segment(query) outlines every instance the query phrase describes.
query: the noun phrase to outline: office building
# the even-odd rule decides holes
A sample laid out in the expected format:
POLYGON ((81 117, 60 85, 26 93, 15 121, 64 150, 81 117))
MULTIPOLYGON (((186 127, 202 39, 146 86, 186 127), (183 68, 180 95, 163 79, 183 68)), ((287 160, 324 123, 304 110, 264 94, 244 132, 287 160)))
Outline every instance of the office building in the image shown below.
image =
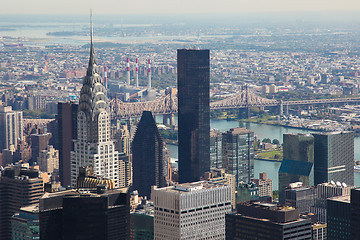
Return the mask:
POLYGON ((351 210, 351 225, 350 223, 351 229, 351 239, 360 239, 360 230, 359 232, 360 226, 360 214, 359 216, 360 210, 360 188, 356 188, 351 190, 351 194, 350 199, 351 207, 350 212, 351 210))
POLYGON ((53 173, 55 169, 57 171, 59 168, 59 150, 53 149, 55 148, 51 145, 48 145, 46 149, 39 152, 39 156, 37 162, 39 166, 40 170, 40 171, 44 172, 53 173))
POLYGON ((236 190, 237 191, 236 196, 236 203, 238 203, 250 201, 259 201, 260 197, 259 196, 259 189, 255 183, 254 182, 250 182, 246 183, 241 182, 237 187, 236 190))
POLYGON ((153 189, 152 194, 152 199, 154 202, 155 211, 154 218, 154 240, 189 239, 225 239, 225 214, 231 213, 231 189, 230 185, 212 183, 204 181, 198 182, 186 183, 159 189, 153 189))
POLYGON ((40 151, 46 150, 49 144, 49 142, 52 136, 51 133, 41 133, 39 134, 32 134, 30 135, 31 143, 32 154, 32 158, 31 162, 33 163, 37 162, 39 155, 40 155, 40 151))
POLYGON ((270 203, 252 202, 245 202, 237 205, 237 213, 226 215, 226 239, 239 240, 255 240, 259 239, 264 240, 274 240, 285 239, 289 240, 294 239, 294 240, 303 239, 312 240, 312 227, 310 219, 302 219, 299 214, 299 210, 292 207, 286 207, 270 203))
POLYGON ((296 208, 299 209, 301 215, 302 214, 309 213, 311 208, 314 204, 315 195, 315 191, 314 187, 304 187, 301 182, 296 182, 298 183, 291 183, 285 190, 285 205, 287 206, 291 206, 296 208))
POLYGON ((178 83, 178 130, 179 182, 182 183, 198 181, 205 172, 210 170, 210 155, 209 151, 210 147, 210 110, 209 99, 210 77, 210 50, 201 50, 179 49, 177 53, 178 83))
POLYGON ((13 111, 11 106, 0 106, 0 152, 4 149, 9 149, 11 145, 16 146, 17 146, 17 141, 18 139, 22 140, 23 138, 23 115, 21 111, 13 111))
POLYGON ((327 224, 325 223, 316 223, 312 225, 312 240, 327 240, 327 224))
POLYGON ((129 239, 129 228, 130 216, 128 188, 117 189, 113 190, 106 190, 105 185, 98 185, 96 190, 94 191, 88 189, 84 191, 80 189, 76 190, 70 190, 53 193, 45 193, 40 200, 39 210, 40 214, 40 239, 63 240, 63 239, 82 240, 96 240, 100 239, 107 240, 125 240, 129 239))
POLYGON ((73 140, 77 139, 77 118, 78 104, 71 102, 58 102, 58 113, 57 117, 58 123, 58 134, 59 138, 58 142, 59 146, 59 167, 60 181, 63 186, 69 186, 71 183, 71 166, 70 155, 74 148, 73 140))
POLYGON ((235 175, 236 179, 236 185, 238 185, 242 182, 247 184, 254 175, 254 149, 253 145, 254 139, 254 133, 246 128, 233 128, 228 131, 222 134, 222 141, 223 167, 226 171, 228 173, 235 175))
POLYGON ((222 167, 222 133, 216 130, 211 130, 210 133, 210 171, 212 171, 216 169, 221 169, 222 167))
POLYGON ((354 132, 346 131, 344 132, 333 132, 313 133, 314 139, 314 173, 315 177, 314 182, 315 185, 332 181, 338 182, 344 182, 348 185, 354 185, 354 172, 353 168, 354 164, 354 132))
POLYGON ((83 85, 80 94, 77 118, 77 138, 74 142, 74 151, 71 151, 71 186, 75 187, 80 167, 92 166, 95 176, 100 176, 107 179, 114 179, 116 187, 119 187, 119 176, 118 153, 115 149, 114 143, 110 137, 110 119, 111 115, 107 93, 103 80, 99 73, 98 67, 96 62, 93 44, 91 38, 90 57, 86 75, 83 81, 83 85))
POLYGON ((259 173, 259 179, 251 179, 252 183, 253 181, 259 189, 259 197, 263 197, 268 196, 272 197, 273 193, 272 180, 267 178, 267 174, 266 172, 263 172, 259 173))
POLYGON ((20 208, 28 205, 37 204, 40 198, 43 193, 43 179, 39 177, 39 172, 35 170, 19 166, 10 166, 12 167, 7 167, 1 172, 0 183, 0 240, 8 240, 12 239, 11 217, 16 213, 19 212, 20 208))
POLYGON ((327 219, 327 199, 330 198, 340 196, 345 196, 350 195, 351 189, 355 188, 353 187, 355 186, 348 186, 344 183, 336 182, 336 183, 332 181, 333 182, 327 183, 318 184, 315 190, 315 196, 314 205, 309 209, 312 213, 316 214, 317 217, 319 222, 325 223, 327 219))
POLYGON ((12 225, 12 239, 15 240, 31 240, 38 239, 40 238, 39 221, 39 205, 37 204, 33 204, 35 205, 31 205, 24 207, 20 208, 19 212, 14 214, 12 217, 11 221, 12 225))
POLYGON ((283 160, 280 167, 279 172, 279 202, 283 204, 285 203, 285 188, 289 186, 290 183, 301 182, 303 183, 303 186, 314 186, 314 172, 313 168, 314 162, 314 137, 309 134, 294 134, 290 133, 283 135, 283 160))
POLYGON ((163 187, 167 186, 167 165, 164 159, 163 151, 164 147, 162 137, 157 127, 151 112, 145 110, 138 125, 132 144, 133 162, 133 189, 138 191, 140 196, 144 196, 151 197, 151 186, 163 187))
POLYGON ((327 240, 347 240, 351 239, 351 229, 350 225, 351 221, 351 213, 350 195, 340 196, 327 199, 327 240))
POLYGON ((203 180, 215 183, 220 183, 227 184, 231 186, 231 198, 232 208, 235 209, 236 207, 236 183, 235 176, 231 174, 226 173, 224 169, 216 169, 210 172, 205 172, 203 177, 200 179, 203 180))
POLYGON ((135 211, 130 214, 130 239, 133 240, 153 240, 154 238, 154 207, 153 203, 146 200, 147 199, 142 199, 141 204, 138 205, 135 211))

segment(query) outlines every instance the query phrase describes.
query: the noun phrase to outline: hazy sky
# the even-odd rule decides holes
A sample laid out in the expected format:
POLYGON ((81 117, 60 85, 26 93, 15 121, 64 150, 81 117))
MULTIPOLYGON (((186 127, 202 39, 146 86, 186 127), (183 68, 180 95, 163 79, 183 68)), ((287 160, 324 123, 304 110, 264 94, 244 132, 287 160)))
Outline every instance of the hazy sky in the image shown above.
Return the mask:
POLYGON ((313 11, 360 11, 360 0, 129 0, 127 1, 121 0, 31 0, 1 0, 0 14, 88 14, 89 8, 93 8, 94 14, 142 14, 146 13, 151 14, 182 13, 214 13, 269 12, 313 11))

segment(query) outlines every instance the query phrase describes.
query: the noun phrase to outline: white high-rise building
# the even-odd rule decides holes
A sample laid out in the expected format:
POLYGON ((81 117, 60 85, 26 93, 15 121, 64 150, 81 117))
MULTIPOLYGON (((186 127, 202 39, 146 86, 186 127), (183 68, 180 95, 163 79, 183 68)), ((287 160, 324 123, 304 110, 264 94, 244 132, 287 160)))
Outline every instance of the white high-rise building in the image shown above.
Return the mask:
POLYGON ((23 115, 21 111, 13 111, 11 106, 0 106, 0 151, 4 149, 10 149, 10 145, 16 146, 17 144, 17 140, 22 140, 23 136, 23 115))
POLYGON ((110 134, 110 113, 109 102, 107 96, 107 92, 102 78, 99 74, 98 67, 96 63, 92 38, 92 25, 91 28, 91 42, 90 57, 87 71, 80 94, 77 118, 77 139, 74 143, 74 151, 71 152, 71 185, 75 188, 77 179, 79 172, 79 167, 91 166, 96 176, 115 180, 115 187, 119 187, 119 176, 118 153, 115 149, 114 143, 111 139, 110 134))
POLYGON ((226 184, 209 182, 205 181, 199 181, 201 182, 187 183, 152 190, 152 200, 154 203, 154 240, 162 240, 209 239, 225 239, 225 215, 231 212, 231 186, 226 184))

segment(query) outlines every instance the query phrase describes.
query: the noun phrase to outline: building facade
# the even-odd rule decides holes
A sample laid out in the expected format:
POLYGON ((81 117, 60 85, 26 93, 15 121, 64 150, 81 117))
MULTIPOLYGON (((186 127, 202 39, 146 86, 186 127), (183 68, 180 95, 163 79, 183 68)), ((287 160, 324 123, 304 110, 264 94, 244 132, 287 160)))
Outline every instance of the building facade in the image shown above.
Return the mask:
POLYGON ((227 173, 235 175, 236 181, 236 185, 238 185, 242 182, 247 184, 254 175, 254 149, 253 145, 254 139, 254 133, 246 128, 234 128, 222 134, 222 141, 223 167, 227 173))
POLYGON ((59 150, 54 149, 54 148, 52 145, 48 145, 47 149, 46 150, 42 150, 39 152, 39 156, 37 161, 39 165, 40 171, 44 172, 53 173, 54 171, 59 169, 59 150))
POLYGON ((164 188, 156 189, 152 190, 152 199, 154 202, 155 211, 154 218, 154 240, 160 240, 204 239, 225 239, 225 214, 231 213, 231 189, 230 185, 212 183, 204 181, 198 182, 186 183, 164 188))
POLYGON ((272 197, 273 193, 273 191, 272 180, 267 178, 267 174, 266 172, 262 172, 260 173, 259 174, 259 179, 252 179, 251 181, 255 183, 259 189, 259 197, 263 197, 268 196, 272 197))
POLYGON ((309 134, 283 134, 283 160, 280 167, 279 172, 279 202, 283 204, 285 203, 285 191, 286 187, 288 187, 290 183, 301 182, 303 183, 303 186, 313 186, 314 184, 314 141, 314 137, 309 134))
POLYGON ((315 177, 314 182, 315 185, 332 181, 338 182, 336 181, 344 182, 348 185, 354 185, 354 168, 353 170, 354 162, 354 132, 347 131, 343 132, 334 132, 314 133, 314 173, 315 177))
POLYGON ((274 240, 285 239, 289 240, 291 239, 296 240, 301 239, 312 240, 312 228, 310 219, 300 219, 299 210, 291 207, 285 207, 270 203, 250 202, 245 202, 241 204, 238 204, 237 213, 233 214, 228 214, 226 217, 226 239, 239 240, 274 240))
POLYGON ((71 153, 74 149, 74 145, 73 140, 77 139, 77 120, 78 104, 73 102, 58 102, 58 113, 57 117, 58 125, 58 134, 59 138, 58 142, 59 146, 59 169, 60 181, 63 186, 67 186, 71 185, 71 153))
POLYGON ((304 187, 300 182, 298 183, 293 183, 289 185, 290 186, 285 189, 285 205, 294 207, 300 210, 300 214, 310 213, 310 208, 314 205, 315 197, 315 191, 314 187, 304 187))
POLYGON ((151 112, 145 110, 138 125, 132 144, 133 162, 133 189, 138 191, 139 195, 150 197, 151 195, 151 186, 163 187, 167 186, 167 164, 165 160, 163 151, 164 149, 163 139, 157 127, 151 112))
POLYGON ((178 128, 179 182, 182 183, 198 181, 205 172, 210 170, 210 155, 209 151, 210 147, 210 106, 209 102, 210 76, 210 50, 201 50, 179 49, 177 53, 178 83, 178 128))
POLYGON ((17 143, 18 139, 22 140, 23 138, 23 115, 21 111, 13 111, 11 106, 0 106, 0 151, 4 149, 9 149, 11 145, 16 146, 17 146, 17 143))
POLYGON ((118 153, 115 149, 114 143, 111 139, 110 118, 111 117, 109 103, 107 96, 107 91, 104 85, 104 81, 100 75, 96 61, 93 44, 91 39, 90 57, 86 76, 83 81, 83 85, 80 94, 77 118, 77 138, 74 142, 74 151, 71 152, 71 186, 75 187, 80 167, 91 166, 96 176, 100 176, 107 179, 114 179, 116 187, 119 187, 119 174, 118 153))
POLYGON ((221 169, 222 167, 222 135, 219 131, 215 130, 211 130, 210 133, 210 171, 212 171, 216 169, 221 169))
POLYGON ((43 179, 39 177, 39 172, 31 169, 19 166, 14 166, 10 167, 6 167, 1 173, 0 182, 0 240, 12 240, 12 235, 11 218, 15 213, 19 212, 20 208, 28 205, 37 204, 39 200, 43 193, 43 179))
POLYGON ((33 204, 35 205, 31 205, 24 207, 20 208, 20 209, 19 213, 15 213, 12 217, 11 221, 12 225, 12 239, 15 240, 29 240, 40 239, 39 220, 39 205, 37 204, 33 204))
POLYGON ((350 228, 351 220, 351 212, 350 195, 346 195, 348 196, 344 196, 334 197, 327 200, 327 240, 347 240, 351 239, 351 226, 350 228))
POLYGON ((46 193, 40 200, 39 207, 40 217, 40 239, 62 240, 64 239, 81 240, 79 239, 96 240, 100 239, 109 240, 125 240, 129 239, 129 228, 130 216, 128 188, 112 190, 99 189, 98 185, 98 189, 94 192, 88 190, 84 191, 80 190, 70 190, 54 193, 46 193))
POLYGON ((359 216, 360 208, 360 188, 356 188, 351 190, 350 201, 351 207, 350 212, 351 210, 351 224, 350 222, 351 230, 351 239, 360 239, 360 230, 359 232, 360 226, 360 214, 359 216))

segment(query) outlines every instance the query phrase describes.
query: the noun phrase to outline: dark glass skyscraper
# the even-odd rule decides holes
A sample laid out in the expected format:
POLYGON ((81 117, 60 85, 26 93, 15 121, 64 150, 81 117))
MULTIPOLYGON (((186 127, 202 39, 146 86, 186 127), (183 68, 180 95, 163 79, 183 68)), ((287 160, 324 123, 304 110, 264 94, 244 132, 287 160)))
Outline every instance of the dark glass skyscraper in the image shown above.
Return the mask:
POLYGON ((157 127, 151 112, 145 110, 138 125, 132 144, 133 162, 133 189, 138 191, 140 196, 145 196, 150 197, 151 193, 151 186, 155 185, 158 187, 166 187, 167 165, 164 160, 163 151, 164 146, 162 137, 157 127))
POLYGON ((344 182, 348 185, 354 185, 354 168, 353 170, 354 162, 354 132, 347 131, 343 132, 336 132, 314 133, 314 183, 315 185, 332 181, 338 182, 344 182))
POLYGON ((178 118, 179 166, 179 183, 193 182, 199 180, 203 173, 210 170, 210 115, 209 96, 210 74, 210 50, 201 50, 179 49, 177 53, 178 83, 178 118))
POLYGON ((302 182, 304 186, 313 186, 314 182, 314 172, 313 168, 314 160, 314 139, 312 135, 308 134, 293 134, 283 134, 283 160, 280 167, 279 172, 279 202, 283 204, 285 201, 285 191, 286 187, 288 187, 290 183, 298 182, 302 182))

